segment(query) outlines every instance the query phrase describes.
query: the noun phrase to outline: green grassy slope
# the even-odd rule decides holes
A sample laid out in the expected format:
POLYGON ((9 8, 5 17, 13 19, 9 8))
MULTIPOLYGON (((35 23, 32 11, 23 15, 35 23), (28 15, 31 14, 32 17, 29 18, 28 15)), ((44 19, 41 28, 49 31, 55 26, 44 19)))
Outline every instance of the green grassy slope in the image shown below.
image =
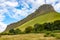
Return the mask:
POLYGON ((48 22, 52 22, 56 20, 60 20, 60 14, 56 12, 55 11, 53 7, 54 6, 52 6, 48 4, 43 4, 45 5, 42 5, 33 13, 29 15, 25 18, 17 22, 13 23, 11 23, 11 24, 7 26, 6 30, 3 32, 9 31, 11 29, 15 29, 13 28, 17 29, 18 28, 23 31, 26 27, 30 26, 34 27, 32 26, 37 23, 42 24, 48 22))
POLYGON ((43 15, 41 15, 27 22, 20 26, 14 29, 20 28, 19 29, 23 31, 26 27, 30 26, 34 27, 32 26, 37 23, 42 24, 48 22, 52 22, 56 20, 60 20, 60 13, 54 12, 51 12, 47 13, 43 15))

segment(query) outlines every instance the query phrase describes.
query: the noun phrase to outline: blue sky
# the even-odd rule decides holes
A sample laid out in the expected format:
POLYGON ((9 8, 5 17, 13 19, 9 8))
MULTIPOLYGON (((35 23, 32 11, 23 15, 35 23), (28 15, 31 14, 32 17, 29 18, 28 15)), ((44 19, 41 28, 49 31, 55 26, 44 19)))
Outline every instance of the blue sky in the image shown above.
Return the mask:
POLYGON ((50 4, 54 7, 55 11, 60 12, 60 0, 1 0, 0 3, 0 32, 2 32, 6 29, 7 25, 12 24, 10 23, 16 22, 20 20, 21 20, 27 16, 32 13, 42 5, 45 4, 50 4))

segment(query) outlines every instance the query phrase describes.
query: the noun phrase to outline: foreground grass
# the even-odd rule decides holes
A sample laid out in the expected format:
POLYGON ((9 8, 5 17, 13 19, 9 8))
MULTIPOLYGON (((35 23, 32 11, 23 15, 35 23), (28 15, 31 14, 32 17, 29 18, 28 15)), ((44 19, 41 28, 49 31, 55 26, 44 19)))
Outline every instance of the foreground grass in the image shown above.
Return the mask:
POLYGON ((0 40, 56 40, 56 38, 54 37, 44 37, 45 34, 41 33, 43 34, 26 34, 14 35, 2 35, 0 38, 0 40))

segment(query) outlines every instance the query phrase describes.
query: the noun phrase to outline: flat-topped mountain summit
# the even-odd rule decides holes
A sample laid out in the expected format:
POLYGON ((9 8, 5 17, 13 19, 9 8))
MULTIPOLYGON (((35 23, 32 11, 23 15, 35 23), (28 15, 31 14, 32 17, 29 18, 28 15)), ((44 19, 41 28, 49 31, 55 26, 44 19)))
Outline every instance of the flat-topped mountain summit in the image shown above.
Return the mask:
POLYGON ((39 12, 44 11, 45 12, 54 11, 54 10, 53 6, 48 4, 45 4, 41 6, 36 10, 36 12, 39 11, 39 12))
POLYGON ((20 21, 16 22, 17 23, 13 23, 9 25, 8 25, 5 31, 15 28, 18 28, 22 30, 28 26, 28 25, 31 26, 37 23, 41 23, 53 21, 57 18, 55 16, 58 15, 59 17, 58 18, 60 20, 59 16, 60 17, 60 13, 59 15, 57 12, 56 13, 52 5, 47 4, 43 4, 45 5, 40 6, 35 12, 29 15, 25 18, 20 21), (46 19, 45 20, 45 18, 46 18, 46 19), (54 18, 55 18, 55 19, 54 20, 54 18), (52 21, 52 19, 53 19, 53 20, 52 21))

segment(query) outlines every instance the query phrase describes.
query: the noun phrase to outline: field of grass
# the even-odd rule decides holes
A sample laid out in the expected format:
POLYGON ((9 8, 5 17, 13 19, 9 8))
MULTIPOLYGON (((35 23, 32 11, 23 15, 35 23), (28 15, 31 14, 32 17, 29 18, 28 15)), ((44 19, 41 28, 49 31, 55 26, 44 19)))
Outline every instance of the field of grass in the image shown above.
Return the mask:
POLYGON ((56 40, 56 38, 54 37, 44 37, 44 34, 21 34, 19 35, 2 35, 0 38, 0 40, 56 40))
POLYGON ((51 13, 47 13, 43 15, 40 15, 40 16, 33 19, 20 26, 18 27, 16 27, 23 31, 26 27, 30 26, 34 27, 32 26, 37 23, 41 24, 49 22, 52 22, 56 20, 60 20, 60 13, 54 12, 49 12, 51 13))

